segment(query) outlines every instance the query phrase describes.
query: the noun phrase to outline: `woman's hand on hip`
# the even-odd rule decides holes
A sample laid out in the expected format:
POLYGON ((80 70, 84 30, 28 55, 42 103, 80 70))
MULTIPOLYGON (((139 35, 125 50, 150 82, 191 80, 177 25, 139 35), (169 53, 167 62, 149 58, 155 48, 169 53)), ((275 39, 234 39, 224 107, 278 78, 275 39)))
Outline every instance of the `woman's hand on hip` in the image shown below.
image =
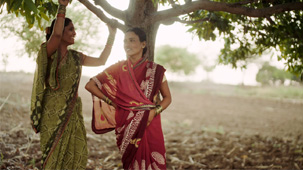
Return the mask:
POLYGON ((156 114, 155 109, 151 109, 153 110, 150 110, 148 119, 147 126, 149 125, 155 116, 156 114))

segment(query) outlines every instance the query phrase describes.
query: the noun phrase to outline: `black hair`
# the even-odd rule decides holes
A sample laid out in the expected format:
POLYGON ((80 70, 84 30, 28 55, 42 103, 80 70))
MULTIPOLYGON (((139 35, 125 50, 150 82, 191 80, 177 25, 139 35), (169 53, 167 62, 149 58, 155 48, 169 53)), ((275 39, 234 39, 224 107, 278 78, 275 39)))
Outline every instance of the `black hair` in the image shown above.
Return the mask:
MULTIPOLYGON (((140 42, 142 42, 146 41, 146 34, 144 30, 140 28, 136 27, 132 28, 131 28, 126 31, 127 32, 134 32, 139 38, 140 42)), ((147 45, 146 45, 143 50, 143 55, 142 53, 143 57, 146 52, 147 50, 147 45)))
MULTIPOLYGON (((53 28, 56 20, 55 18, 52 22, 50 27, 48 27, 46 33, 47 31, 46 36, 46 40, 48 41, 53 31, 53 28)), ((71 22, 73 21, 69 18, 65 18, 64 25, 65 28, 68 24, 69 26, 70 21, 71 22)))

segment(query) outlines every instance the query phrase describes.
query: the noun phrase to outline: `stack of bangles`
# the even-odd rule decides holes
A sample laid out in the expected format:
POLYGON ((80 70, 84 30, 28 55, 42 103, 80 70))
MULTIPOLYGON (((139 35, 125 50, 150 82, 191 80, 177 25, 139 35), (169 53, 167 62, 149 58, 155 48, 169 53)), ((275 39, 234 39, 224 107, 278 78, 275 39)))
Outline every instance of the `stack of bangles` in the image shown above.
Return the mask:
POLYGON ((159 115, 163 110, 162 106, 160 105, 156 105, 155 110, 156 115, 155 116, 159 115))
POLYGON ((104 102, 110 105, 112 105, 112 102, 108 97, 104 96, 104 102))
POLYGON ((65 18, 66 8, 66 6, 60 4, 58 8, 57 18, 58 17, 60 17, 65 18))

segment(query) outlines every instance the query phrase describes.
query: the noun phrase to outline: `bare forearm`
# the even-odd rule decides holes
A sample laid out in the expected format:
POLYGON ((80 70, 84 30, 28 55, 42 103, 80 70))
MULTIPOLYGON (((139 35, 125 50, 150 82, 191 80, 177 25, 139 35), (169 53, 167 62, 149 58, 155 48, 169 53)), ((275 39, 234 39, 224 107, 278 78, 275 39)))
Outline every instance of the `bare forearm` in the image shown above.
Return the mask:
POLYGON ((87 56, 84 61, 83 65, 86 66, 98 66, 105 65, 106 62, 111 52, 115 37, 115 33, 111 33, 109 36, 106 44, 105 47, 98 58, 87 56))
POLYGON ((63 35, 64 25, 65 19, 66 5, 67 5, 69 1, 68 0, 66 1, 59 1, 60 5, 59 5, 57 17, 55 21, 53 29, 50 37, 47 42, 47 56, 50 57, 58 48, 61 42, 61 39, 63 35))
POLYGON ((163 99, 160 103, 160 105, 161 105, 163 110, 165 110, 171 103, 171 97, 169 96, 165 97, 163 99))
POLYGON ((100 65, 104 65, 106 62, 111 52, 112 47, 114 43, 115 37, 116 32, 110 32, 109 36, 108 36, 106 44, 104 49, 100 55, 99 58, 100 65))
POLYGON ((106 62, 111 52, 112 48, 112 46, 110 45, 106 45, 99 57, 98 59, 98 63, 96 63, 100 66, 101 65, 105 65, 106 62))
POLYGON ((95 82, 92 80, 91 80, 86 84, 85 89, 87 90, 94 95, 101 99, 104 99, 105 97, 104 95, 97 86, 95 82))
POLYGON ((64 15, 65 17, 66 6, 64 5, 59 4, 57 17, 54 25, 53 32, 53 36, 57 36, 61 37, 63 33, 64 25, 65 18, 64 15))
POLYGON ((163 110, 167 108, 170 104, 172 100, 171 94, 170 91, 168 84, 168 82, 166 81, 162 83, 160 89, 161 94, 163 98, 164 99, 160 102, 160 106, 161 105, 163 110))
POLYGON ((116 108, 117 107, 115 103, 114 103, 106 96, 105 96, 97 86, 95 82, 92 80, 90 80, 86 85, 85 87, 86 89, 87 90, 94 95, 101 99, 106 103, 109 105, 111 105, 116 108))

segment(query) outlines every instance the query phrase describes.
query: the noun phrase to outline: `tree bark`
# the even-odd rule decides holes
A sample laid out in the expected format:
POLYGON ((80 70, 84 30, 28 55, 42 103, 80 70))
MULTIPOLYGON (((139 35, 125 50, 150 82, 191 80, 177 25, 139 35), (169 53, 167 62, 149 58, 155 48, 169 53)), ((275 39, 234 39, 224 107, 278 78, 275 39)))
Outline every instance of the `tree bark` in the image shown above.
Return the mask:
POLYGON ((130 28, 134 27, 138 27, 144 30, 146 34, 147 38, 147 51, 148 59, 151 61, 155 60, 154 59, 154 54, 156 37, 159 26, 159 23, 151 22, 153 21, 149 19, 149 15, 155 12, 157 12, 158 7, 153 5, 152 1, 148 0, 130 0, 130 3, 127 11, 126 12, 126 18, 125 23, 126 27, 130 28))

